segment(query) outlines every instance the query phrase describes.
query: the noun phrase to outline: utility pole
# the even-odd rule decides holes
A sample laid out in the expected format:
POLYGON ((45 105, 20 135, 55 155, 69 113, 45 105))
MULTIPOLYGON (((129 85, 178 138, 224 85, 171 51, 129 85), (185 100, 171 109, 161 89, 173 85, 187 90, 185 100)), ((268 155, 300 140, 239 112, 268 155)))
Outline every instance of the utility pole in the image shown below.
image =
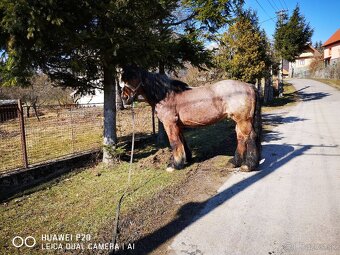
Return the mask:
MULTIPOLYGON (((283 95, 283 59, 281 55, 280 68, 278 79, 278 83, 279 97, 282 97, 283 95)), ((287 18, 287 14, 288 10, 287 9, 283 9, 276 12, 280 27, 284 24, 284 22, 287 18)))

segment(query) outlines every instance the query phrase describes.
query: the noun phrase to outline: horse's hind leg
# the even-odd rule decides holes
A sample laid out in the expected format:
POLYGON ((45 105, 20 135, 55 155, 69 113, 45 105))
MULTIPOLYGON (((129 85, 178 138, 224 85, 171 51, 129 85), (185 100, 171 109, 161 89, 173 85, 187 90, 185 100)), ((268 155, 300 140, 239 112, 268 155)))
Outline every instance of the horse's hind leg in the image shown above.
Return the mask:
POLYGON ((258 147, 256 143, 257 136, 256 135, 255 131, 252 129, 250 134, 247 140, 247 148, 245 162, 245 166, 247 167, 243 167, 245 171, 251 171, 255 169, 259 165, 259 161, 260 155, 258 147), (248 169, 245 168, 248 167, 248 169))
POLYGON ((235 155, 234 162, 238 165, 236 166, 241 166, 241 171, 251 171, 255 169, 258 165, 259 157, 258 150, 256 144, 256 135, 253 129, 251 119, 246 121, 242 121, 238 122, 236 128, 238 143, 237 149, 235 155))
POLYGON ((229 163, 229 166, 232 167, 239 167, 243 164, 245 157, 247 145, 246 143, 248 135, 250 131, 248 131, 248 127, 247 123, 241 122, 237 122, 235 130, 236 130, 237 138, 237 146, 234 157, 229 163))
POLYGON ((175 123, 163 123, 165 129, 168 136, 172 151, 173 154, 171 158, 171 161, 168 166, 167 171, 172 171, 175 169, 181 169, 183 168, 186 161, 185 145, 183 144, 181 131, 177 124, 175 123))

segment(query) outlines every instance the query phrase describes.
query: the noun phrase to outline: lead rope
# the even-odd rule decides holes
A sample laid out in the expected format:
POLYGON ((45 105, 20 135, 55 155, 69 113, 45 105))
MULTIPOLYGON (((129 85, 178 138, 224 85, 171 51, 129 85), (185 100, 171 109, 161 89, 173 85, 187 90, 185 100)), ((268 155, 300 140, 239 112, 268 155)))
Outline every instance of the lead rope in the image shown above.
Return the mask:
POLYGON ((113 255, 115 253, 115 249, 117 241, 117 237, 119 232, 119 220, 121 204, 122 204, 124 198, 127 194, 130 187, 132 171, 133 156, 134 152, 135 134, 135 118, 134 107, 134 103, 132 102, 131 112, 132 116, 132 131, 133 129, 132 136, 132 141, 130 157, 129 166, 128 178, 125 190, 123 194, 122 194, 120 198, 116 209, 116 213, 114 229, 113 234, 113 250, 109 251, 109 255, 113 255))

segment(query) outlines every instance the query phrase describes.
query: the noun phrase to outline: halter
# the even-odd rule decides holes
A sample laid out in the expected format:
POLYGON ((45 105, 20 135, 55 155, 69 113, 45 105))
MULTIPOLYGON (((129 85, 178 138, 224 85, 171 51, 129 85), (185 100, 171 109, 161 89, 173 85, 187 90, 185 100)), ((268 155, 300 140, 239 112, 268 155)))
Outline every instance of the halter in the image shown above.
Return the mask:
POLYGON ((143 86, 143 82, 141 80, 140 82, 136 88, 133 88, 127 84, 125 84, 125 86, 132 90, 132 102, 134 101, 137 94, 138 89, 142 86, 143 86))

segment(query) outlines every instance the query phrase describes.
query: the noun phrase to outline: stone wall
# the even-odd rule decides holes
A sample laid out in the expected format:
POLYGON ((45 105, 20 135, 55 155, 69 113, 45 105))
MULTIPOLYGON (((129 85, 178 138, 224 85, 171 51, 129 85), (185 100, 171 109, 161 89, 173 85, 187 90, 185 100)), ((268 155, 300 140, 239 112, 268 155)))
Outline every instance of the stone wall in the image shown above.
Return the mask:
POLYGON ((101 156, 99 150, 90 152, 85 153, 60 160, 51 161, 42 165, 39 165, 28 168, 1 174, 0 177, 0 201, 6 200, 14 195, 25 191, 31 188, 40 184, 51 180, 73 170, 81 168, 95 164, 97 158, 101 156))

